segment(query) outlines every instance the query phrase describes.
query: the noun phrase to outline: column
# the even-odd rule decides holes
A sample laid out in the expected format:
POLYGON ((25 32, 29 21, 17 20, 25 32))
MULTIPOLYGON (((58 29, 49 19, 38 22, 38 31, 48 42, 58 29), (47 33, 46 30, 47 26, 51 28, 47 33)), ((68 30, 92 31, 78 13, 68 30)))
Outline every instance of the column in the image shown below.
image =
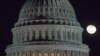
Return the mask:
POLYGON ((48 0, 48 8, 47 6, 48 10, 48 16, 52 15, 51 14, 50 7, 51 9, 51 0, 48 0))
POLYGON ((36 40, 39 39, 39 30, 36 30, 35 33, 35 38, 36 40))
POLYGON ((77 40, 76 31, 74 31, 74 40, 76 43, 77 40))
POLYGON ((63 31, 64 30, 60 30, 61 40, 63 41, 64 40, 63 31))
POLYGON ((27 32, 26 38, 27 40, 26 41, 30 40, 29 39, 29 32, 27 28, 26 32, 27 32))
POLYGON ((25 56, 23 54, 23 51, 21 51, 21 56, 25 56))
POLYGON ((27 56, 27 51, 24 51, 24 56, 27 56))
POLYGON ((18 32, 18 42, 20 42, 21 41, 21 37, 20 30, 18 32))
POLYGON ((22 42, 22 36, 23 38, 22 34, 22 30, 20 30, 20 42, 22 42))
POLYGON ((12 38, 15 38, 15 43, 17 43, 17 34, 15 30, 15 37, 12 38))
POLYGON ((28 52, 28 56, 31 56, 30 51, 29 49, 28 52))
POLYGON ((24 41, 27 41, 27 30, 24 30, 25 34, 24 37, 24 41))
POLYGON ((22 50, 20 53, 20 56, 24 55, 23 54, 22 50))
POLYGON ((22 52, 20 50, 19 55, 20 56, 22 56, 22 52))
POLYGON ((16 43, 16 33, 17 32, 13 31, 13 43, 16 43))
POLYGON ((32 30, 32 40, 36 39, 35 38, 35 34, 36 36, 35 30, 32 30))
POLYGON ((81 55, 83 56, 83 52, 81 52, 81 55))
POLYGON ((82 32, 79 32, 80 42, 82 42, 82 32))
POLYGON ((48 29, 48 39, 51 40, 52 39, 51 34, 52 36, 51 32, 51 29, 48 29))
POLYGON ((75 32, 73 30, 72 35, 72 39, 75 43, 75 32))
POLYGON ((12 54, 11 52, 11 56, 14 56, 13 52, 12 54))
POLYGON ((28 56, 28 51, 26 51, 26 56, 28 56))
POLYGON ((14 56, 16 56, 16 52, 14 52, 14 56))
POLYGON ((76 55, 75 51, 72 51, 71 55, 72 53, 72 56, 76 56, 76 55))
POLYGON ((17 44, 18 42, 18 36, 17 35, 18 35, 16 30, 16 42, 17 44))
POLYGON ((22 43, 24 40, 24 36, 25 34, 23 29, 21 33, 22 33, 22 43))
POLYGON ((24 55, 23 53, 23 56, 26 56, 26 51, 23 51, 24 55))
POLYGON ((80 32, 78 32, 78 37, 80 42, 82 42, 82 36, 81 38, 82 33, 80 32))
POLYGON ((30 56, 33 56, 32 53, 31 49, 29 52, 30 56))
POLYGON ((29 40, 32 40, 33 36, 33 32, 32 29, 28 32, 30 32, 29 40))
POLYGON ((86 53, 84 53, 84 56, 86 56, 86 53))
POLYGON ((57 35, 59 41, 61 39, 60 30, 57 30, 57 35))
POLYGON ((20 52, 18 50, 17 55, 20 56, 20 52))
POLYGON ((76 41, 80 41, 80 37, 77 35, 79 35, 78 30, 75 35, 76 35, 76 41))
POLYGON ((41 35, 42 39, 46 39, 46 33, 45 29, 41 29, 42 32, 41 33, 42 37, 41 35))
POLYGON ((77 51, 74 51, 74 56, 77 56, 77 51))
POLYGON ((86 56, 89 56, 89 53, 87 53, 86 56))
POLYGON ((69 36, 68 35, 68 31, 66 30, 65 29, 66 33, 65 31, 66 36, 65 34, 66 38, 65 36, 67 42, 69 36))
POLYGON ((79 51, 77 51, 77 56, 79 56, 79 51))
POLYGON ((54 32, 54 36, 55 40, 58 40, 57 35, 57 30, 55 28, 54 32))
POLYGON ((68 56, 68 50, 66 50, 65 54, 66 52, 66 56, 68 56))
POLYGON ((19 41, 18 42, 22 41, 21 40, 21 34, 19 29, 18 31, 18 39, 19 41))
POLYGON ((82 55, 80 50, 79 52, 79 56, 81 56, 82 55))
POLYGON ((11 53, 11 56, 14 56, 14 53, 11 53))
POLYGON ((17 52, 16 51, 16 56, 18 56, 17 52))
POLYGON ((70 31, 68 31, 68 41, 70 41, 70 31))
POLYGON ((53 31, 52 29, 51 34, 53 41, 55 38, 54 34, 54 30, 53 31))
POLYGON ((46 13, 46 9, 45 11, 46 7, 46 0, 44 0, 43 5, 44 6, 43 9, 43 16, 47 14, 44 13, 46 13))
POLYGON ((52 56, 57 56, 57 50, 54 50, 51 55, 52 56))
POLYGON ((86 53, 85 56, 89 56, 89 53, 86 53))
POLYGON ((64 29, 63 34, 64 41, 66 41, 66 36, 67 38, 66 33, 66 31, 64 29))
POLYGON ((85 53, 83 51, 83 56, 85 56, 85 53))
POLYGON ((67 56, 70 56, 70 51, 68 49, 67 54, 67 56))
POLYGON ((36 7, 37 11, 37 15, 40 16, 40 14, 42 14, 40 3, 40 1, 38 1, 38 7, 36 7))
MULTIPOLYGON (((55 0, 51 0, 53 1, 52 5, 54 6, 52 6, 53 12, 53 16, 55 16, 55 0)), ((55 20, 55 19, 54 18, 54 20, 55 20)))
POLYGON ((72 30, 70 30, 70 40, 73 41, 72 38, 72 30))

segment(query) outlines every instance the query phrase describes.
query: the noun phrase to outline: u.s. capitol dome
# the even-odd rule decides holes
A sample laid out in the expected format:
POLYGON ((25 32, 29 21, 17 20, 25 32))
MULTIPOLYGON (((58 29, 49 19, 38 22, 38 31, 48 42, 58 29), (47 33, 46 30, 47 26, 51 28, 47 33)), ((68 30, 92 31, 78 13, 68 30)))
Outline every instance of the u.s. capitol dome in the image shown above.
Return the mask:
POLYGON ((89 50, 88 46, 82 43, 82 35, 83 29, 81 27, 79 22, 77 21, 76 16, 74 10, 69 1, 70 0, 26 0, 25 4, 22 7, 20 11, 19 17, 17 22, 14 24, 14 28, 12 29, 13 37, 13 44, 9 45, 6 50, 7 56, 89 56, 89 50))

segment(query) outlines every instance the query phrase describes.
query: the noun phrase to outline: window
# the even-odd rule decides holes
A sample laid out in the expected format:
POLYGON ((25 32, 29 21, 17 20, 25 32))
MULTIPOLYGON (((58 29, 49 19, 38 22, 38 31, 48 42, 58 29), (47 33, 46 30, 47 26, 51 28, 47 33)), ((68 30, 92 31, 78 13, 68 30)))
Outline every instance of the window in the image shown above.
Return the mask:
POLYGON ((42 53, 37 54, 40 56, 42 56, 42 53))
POLYGON ((54 53, 52 51, 51 56, 54 56, 54 53))
POLYGON ((48 53, 46 51, 45 56, 48 56, 48 53))

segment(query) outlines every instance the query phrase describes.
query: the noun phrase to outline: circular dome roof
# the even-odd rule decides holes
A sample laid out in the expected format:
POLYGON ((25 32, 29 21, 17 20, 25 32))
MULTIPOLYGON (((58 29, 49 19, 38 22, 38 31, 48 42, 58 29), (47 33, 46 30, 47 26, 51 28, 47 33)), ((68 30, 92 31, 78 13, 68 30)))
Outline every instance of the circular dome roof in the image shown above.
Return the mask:
POLYGON ((18 18, 18 23, 15 24, 18 25, 23 25, 27 24, 25 25, 30 24, 40 24, 38 23, 43 24, 41 23, 47 24, 51 24, 49 23, 56 24, 63 24, 67 25, 65 24, 72 25, 79 25, 79 23, 77 22, 75 14, 73 8, 69 2, 68 0, 27 0, 25 4, 23 6, 20 12, 19 19, 18 18))

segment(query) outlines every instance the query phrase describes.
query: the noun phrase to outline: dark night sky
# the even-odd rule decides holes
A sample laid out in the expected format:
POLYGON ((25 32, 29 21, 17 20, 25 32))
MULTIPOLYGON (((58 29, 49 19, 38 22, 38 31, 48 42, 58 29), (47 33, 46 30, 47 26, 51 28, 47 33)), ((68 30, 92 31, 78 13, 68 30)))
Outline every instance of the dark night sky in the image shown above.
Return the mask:
MULTIPOLYGON (((88 44, 91 50, 90 55, 91 56, 100 56, 100 34, 99 36, 100 32, 100 0, 70 0, 72 5, 73 5, 74 8, 77 16, 77 20, 82 24, 80 25, 84 28, 83 37, 83 43, 87 44, 87 46, 88 44), (95 34, 91 35, 86 32, 86 26, 90 24, 92 24, 96 26, 97 28, 97 32, 95 34)), ((12 43, 12 37, 11 28, 13 28, 14 23, 17 21, 20 9, 23 4, 25 0, 0 0, 0 56, 4 56, 6 55, 5 50, 6 46, 12 43)))

